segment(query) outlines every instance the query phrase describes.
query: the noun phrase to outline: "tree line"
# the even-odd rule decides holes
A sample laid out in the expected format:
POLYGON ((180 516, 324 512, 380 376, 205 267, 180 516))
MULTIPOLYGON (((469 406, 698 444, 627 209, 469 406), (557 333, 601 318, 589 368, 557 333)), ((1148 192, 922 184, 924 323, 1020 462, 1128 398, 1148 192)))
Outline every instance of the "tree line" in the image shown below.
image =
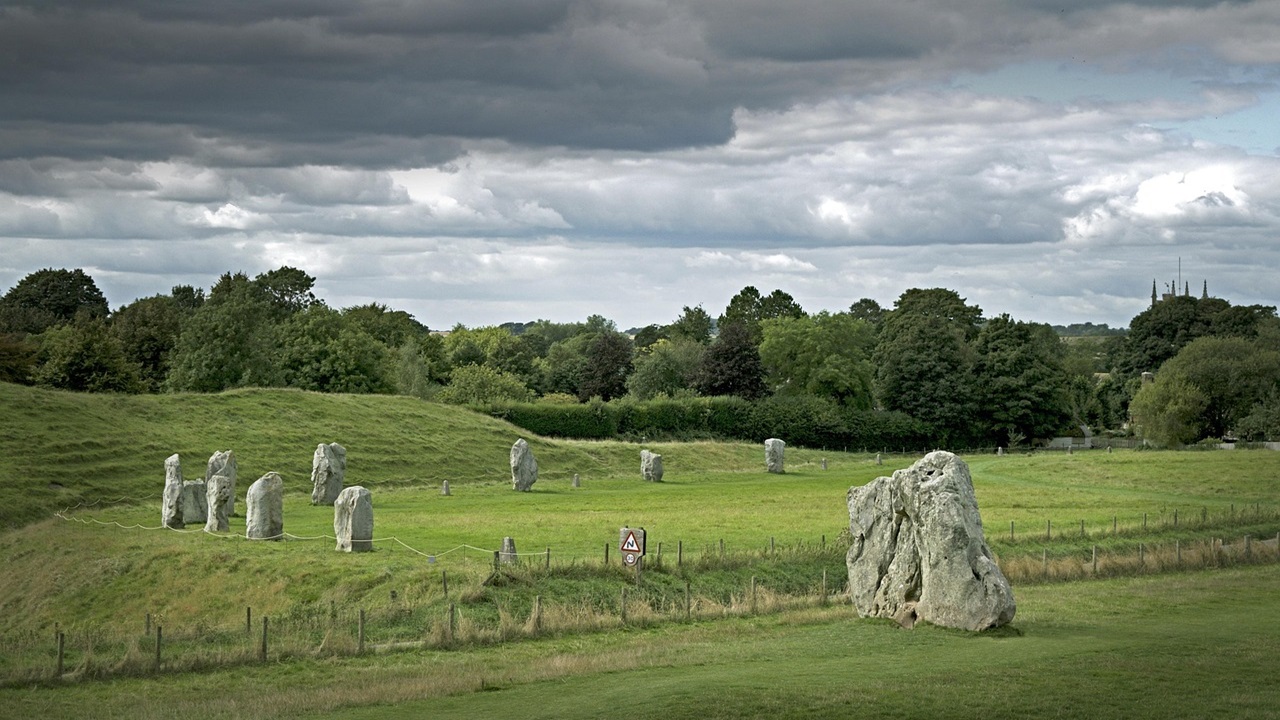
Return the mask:
POLYGON ((82 270, 46 269, 33 272, 0 297, 0 380, 87 392, 214 392, 244 386, 289 387, 322 392, 402 394, 472 406, 519 403, 547 406, 730 397, 745 403, 789 403, 809 417, 830 412, 855 424, 877 416, 939 447, 1013 446, 1089 428, 1094 432, 1136 433, 1165 446, 1236 435, 1253 441, 1280 437, 1280 323, 1272 306, 1234 306, 1219 298, 1170 297, 1133 317, 1128 332, 1061 338, 1053 327, 1000 315, 989 318, 954 291, 942 288, 905 290, 890 309, 864 297, 840 312, 806 312, 788 293, 744 287, 715 318, 701 306, 687 307, 669 324, 653 324, 626 334, 599 314, 571 324, 541 320, 434 333, 410 314, 376 303, 335 310, 313 294, 314 278, 297 268, 284 267, 254 276, 225 272, 208 290, 178 285, 168 294, 139 299, 112 312, 93 279, 82 270))

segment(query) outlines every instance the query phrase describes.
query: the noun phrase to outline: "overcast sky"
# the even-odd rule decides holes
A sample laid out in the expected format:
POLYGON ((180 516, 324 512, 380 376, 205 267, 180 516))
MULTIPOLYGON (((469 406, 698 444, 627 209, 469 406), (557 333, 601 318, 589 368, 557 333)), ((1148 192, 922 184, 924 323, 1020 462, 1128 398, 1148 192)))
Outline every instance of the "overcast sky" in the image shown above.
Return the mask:
POLYGON ((1233 303, 1276 305, 1280 260, 1280 2, 1037 0, 221 0, 215 2, 42 0, 0 3, 0 292, 43 267, 85 268, 115 307, 182 283, 208 288, 223 271, 263 272, 287 263, 316 276, 316 293, 336 308, 376 301, 411 313, 432 328, 606 315, 622 328, 673 321, 685 305, 702 305, 714 316, 745 285, 789 291, 808 311, 843 310, 863 296, 889 306, 908 287, 950 287, 991 315, 1054 323, 1094 321, 1121 327, 1148 305, 1153 277, 1163 286, 1177 277, 1233 303))

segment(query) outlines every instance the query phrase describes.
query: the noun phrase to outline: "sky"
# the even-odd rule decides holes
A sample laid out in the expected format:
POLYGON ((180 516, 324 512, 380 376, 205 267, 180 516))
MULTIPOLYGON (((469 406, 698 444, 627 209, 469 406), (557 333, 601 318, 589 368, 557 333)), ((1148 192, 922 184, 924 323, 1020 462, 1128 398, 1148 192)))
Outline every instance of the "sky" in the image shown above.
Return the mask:
POLYGON ((84 268, 114 308, 184 283, 208 289, 224 271, 256 274, 288 264, 316 277, 315 294, 336 308, 375 302, 409 312, 433 329, 546 319, 565 322, 603 314, 623 329, 673 321, 690 305, 717 315, 743 286, 785 290, 810 312, 843 310, 862 297, 889 307, 908 288, 949 287, 988 315, 1051 323, 1096 322, 1122 327, 1176 279, 1236 304, 1280 305, 1280 2, 1049 0, 519 0, 221 0, 202 4, 157 0, 0 2, 0 293, 41 267, 84 268))

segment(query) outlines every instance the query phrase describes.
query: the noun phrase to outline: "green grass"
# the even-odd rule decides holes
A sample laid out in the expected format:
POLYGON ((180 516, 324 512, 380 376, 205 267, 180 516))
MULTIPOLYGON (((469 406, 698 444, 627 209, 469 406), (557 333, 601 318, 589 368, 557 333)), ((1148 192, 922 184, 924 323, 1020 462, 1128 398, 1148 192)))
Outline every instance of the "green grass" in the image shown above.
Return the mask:
MULTIPOLYGON (((1260 715, 1253 696, 1276 701, 1275 682, 1258 684, 1259 649, 1277 641, 1276 566, 1172 572, 1166 556, 1156 576, 1017 586, 1017 631, 978 636, 925 628, 907 634, 882 623, 853 620, 849 607, 817 608, 816 593, 825 570, 834 593, 842 582, 845 490, 915 460, 788 448, 786 476, 764 474, 762 447, 738 443, 647 444, 665 457, 666 483, 639 481, 639 444, 529 439, 541 467, 533 493, 510 490, 507 452, 520 430, 487 417, 414 399, 251 390, 216 395, 88 396, 1 385, 0 554, 7 562, 0 593, 0 680, 48 677, 55 625, 66 632, 71 676, 110 679, 0 693, 7 711, 57 717, 90 707, 100 716, 162 717, 188 710, 213 717, 386 714, 385 703, 421 700, 395 709, 401 715, 595 717, 615 705, 639 716, 927 716, 1202 716, 1216 702, 1236 716, 1260 715), (181 452, 188 477, 197 477, 213 450, 233 448, 240 463, 240 494, 256 476, 276 469, 286 480, 285 530, 302 537, 332 534, 332 510, 309 505, 310 458, 316 443, 337 440, 348 448, 348 480, 374 492, 377 550, 371 554, 336 554, 329 539, 246 542, 240 517, 227 536, 117 527, 157 526, 164 457, 181 452), (599 567, 623 523, 647 527, 652 565, 639 589, 618 566, 599 567), (272 619, 274 662, 260 669, 243 624, 245 606, 272 619), (427 649, 352 659, 358 610, 367 611, 369 643, 425 642, 427 649), (527 564, 490 579, 490 553, 506 534, 515 537, 527 564), (151 677, 146 615, 165 628, 165 673, 151 677), (58 519, 55 509, 122 496, 135 500, 75 509, 58 519), (457 606, 457 638, 444 641, 448 604, 457 606), (618 632, 621 589, 628 588, 630 619, 618 632), (681 619, 686 581, 693 598, 695 623, 681 619), (529 629, 538 597, 546 610, 542 631, 529 629), (747 590, 756 578, 761 613, 751 613, 747 590), (1098 686, 1113 694, 1115 713, 1091 692, 1098 686), (1186 706, 1169 704, 1175 690, 1195 696, 1186 706), (634 699, 628 695, 631 679, 648 689, 634 699), (454 495, 438 493, 447 478, 454 495)), ((1077 577, 1094 544, 1116 556, 1169 543, 1275 536, 1280 452, 1116 452, 968 457, 989 540, 998 555, 1035 573, 1043 551, 1055 560, 1054 578, 1077 577)), ((1130 572, 1133 562, 1110 561, 1107 572, 1130 572)))
POLYGON ((83 717, 88 708, 95 717, 379 718, 452 717, 593 718, 758 717, 1137 718, 1274 718, 1280 699, 1273 652, 1280 639, 1280 567, 1270 566, 1021 589, 1015 630, 977 635, 922 626, 906 632, 887 622, 857 620, 847 607, 587 635, 564 636, 462 651, 405 652, 359 659, 302 659, 204 672, 0 691, 0 702, 12 716, 83 717))

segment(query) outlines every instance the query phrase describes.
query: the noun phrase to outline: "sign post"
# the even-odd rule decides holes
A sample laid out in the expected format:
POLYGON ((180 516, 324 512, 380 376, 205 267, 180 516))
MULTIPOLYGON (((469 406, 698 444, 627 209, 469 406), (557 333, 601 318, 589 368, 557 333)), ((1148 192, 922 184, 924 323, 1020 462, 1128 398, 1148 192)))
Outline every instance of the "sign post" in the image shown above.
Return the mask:
POLYGON ((632 528, 624 526, 619 530, 619 547, 625 566, 635 567, 637 584, 639 584, 643 560, 646 550, 646 534, 644 528, 632 528))

